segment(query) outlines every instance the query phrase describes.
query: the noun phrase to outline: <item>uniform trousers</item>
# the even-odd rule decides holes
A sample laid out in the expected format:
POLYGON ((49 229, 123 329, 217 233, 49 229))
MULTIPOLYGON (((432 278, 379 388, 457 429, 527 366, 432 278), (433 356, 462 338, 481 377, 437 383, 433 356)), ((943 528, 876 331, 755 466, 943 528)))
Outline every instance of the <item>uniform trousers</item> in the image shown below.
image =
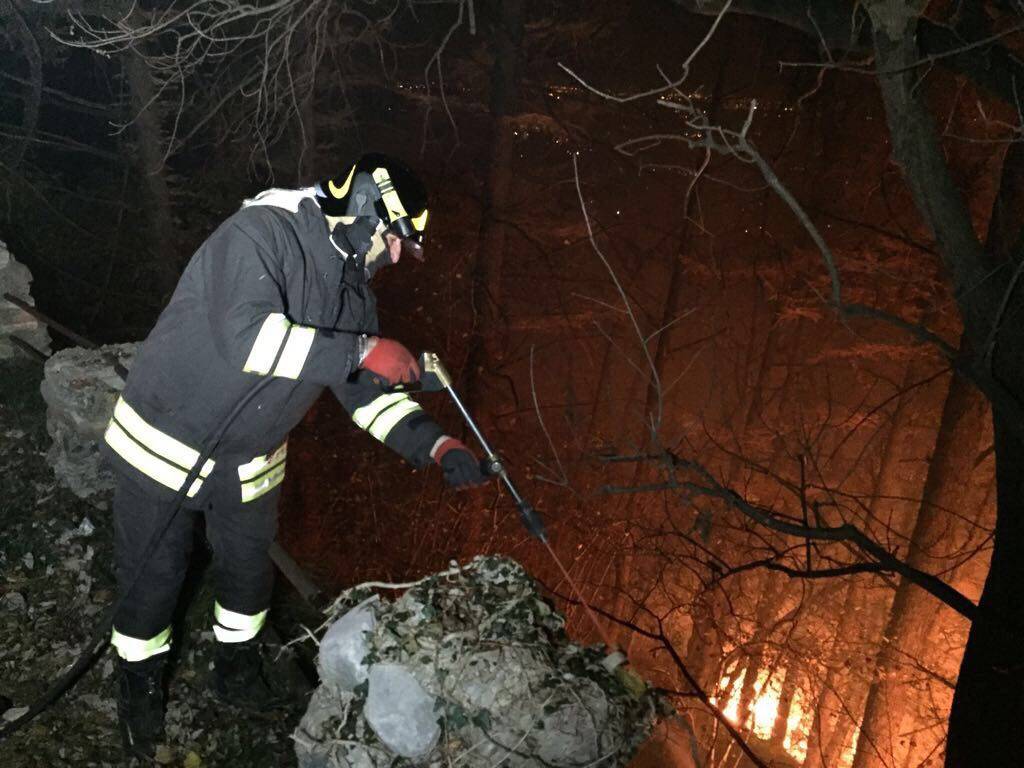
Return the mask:
POLYGON ((181 590, 190 558, 196 520, 201 513, 205 518, 206 535, 213 552, 213 578, 216 601, 222 610, 250 616, 269 609, 275 571, 268 551, 277 531, 277 508, 281 487, 276 487, 254 500, 242 503, 238 481, 210 476, 195 500, 186 499, 153 554, 142 564, 142 558, 152 535, 166 523, 167 516, 173 512, 170 502, 149 492, 130 478, 119 477, 114 498, 115 549, 119 598, 123 598, 114 618, 114 632, 140 639, 153 638, 169 627, 181 590), (129 583, 141 566, 141 571, 132 587, 129 583))

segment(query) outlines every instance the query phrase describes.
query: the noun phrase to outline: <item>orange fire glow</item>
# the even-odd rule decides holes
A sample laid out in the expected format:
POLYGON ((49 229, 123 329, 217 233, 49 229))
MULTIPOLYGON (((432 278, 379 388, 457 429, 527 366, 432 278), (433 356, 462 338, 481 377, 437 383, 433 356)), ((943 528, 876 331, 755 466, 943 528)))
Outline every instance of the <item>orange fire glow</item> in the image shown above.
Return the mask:
MULTIPOLYGON (((721 706, 723 714, 732 722, 750 731, 759 739, 770 740, 781 703, 781 693, 786 674, 786 668, 760 669, 753 686, 753 699, 745 722, 739 723, 739 710, 744 680, 748 670, 741 670, 734 678, 731 671, 720 680, 717 693, 711 697, 711 702, 717 706, 721 706)), ((801 688, 796 687, 786 720, 786 729, 782 744, 784 749, 799 762, 804 762, 807 753, 808 736, 813 725, 814 714, 807 695, 801 688)), ((856 729, 852 735, 851 742, 845 746, 841 760, 835 768, 851 768, 859 733, 856 729)))

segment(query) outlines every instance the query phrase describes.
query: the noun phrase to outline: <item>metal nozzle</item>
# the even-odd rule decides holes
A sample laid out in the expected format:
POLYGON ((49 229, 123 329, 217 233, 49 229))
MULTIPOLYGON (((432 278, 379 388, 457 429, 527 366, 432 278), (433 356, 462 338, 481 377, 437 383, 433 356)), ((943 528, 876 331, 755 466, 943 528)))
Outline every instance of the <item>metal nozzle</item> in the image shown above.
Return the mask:
POLYGON ((542 542, 547 543, 547 537, 545 528, 541 517, 531 505, 525 501, 521 501, 518 505, 521 521, 528 532, 542 542))
POLYGON ((422 352, 420 360, 422 375, 423 391, 434 391, 451 387, 452 379, 449 373, 440 360, 438 355, 433 352, 422 352))

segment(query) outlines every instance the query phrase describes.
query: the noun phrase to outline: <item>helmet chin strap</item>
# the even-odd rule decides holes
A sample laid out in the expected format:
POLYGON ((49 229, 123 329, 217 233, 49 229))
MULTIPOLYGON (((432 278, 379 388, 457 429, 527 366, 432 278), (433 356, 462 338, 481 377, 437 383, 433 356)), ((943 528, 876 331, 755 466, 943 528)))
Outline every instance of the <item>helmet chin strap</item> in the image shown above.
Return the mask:
POLYGON ((382 240, 380 233, 380 224, 376 217, 330 217, 325 217, 330 230, 330 239, 333 244, 345 258, 356 258, 361 260, 379 247, 378 243, 382 240))
POLYGON ((373 239, 372 246, 365 259, 365 267, 371 277, 379 270, 385 267, 392 266, 395 262, 391 254, 391 250, 387 242, 384 229, 379 228, 373 239))

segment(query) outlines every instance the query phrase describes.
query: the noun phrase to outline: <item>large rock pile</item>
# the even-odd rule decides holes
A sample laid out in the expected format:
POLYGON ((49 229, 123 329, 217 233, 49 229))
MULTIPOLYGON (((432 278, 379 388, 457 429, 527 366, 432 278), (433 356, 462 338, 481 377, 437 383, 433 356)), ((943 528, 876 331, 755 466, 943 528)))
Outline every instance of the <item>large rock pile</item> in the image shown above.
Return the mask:
POLYGON ((47 405, 46 426, 53 443, 47 455, 47 459, 59 481, 82 499, 113 489, 114 479, 111 471, 102 467, 98 446, 124 383, 117 369, 128 370, 135 355, 136 344, 126 343, 91 349, 72 347, 56 353, 46 362, 41 390, 47 405))
POLYGON ((34 304, 30 291, 32 277, 28 268, 15 260, 8 250, 4 242, 0 240, 0 360, 22 354, 10 340, 9 336, 16 336, 45 354, 50 352, 50 341, 47 329, 21 308, 2 297, 7 292, 30 304, 34 304))
POLYGON ((487 557, 421 581, 392 602, 364 592, 343 596, 344 609, 338 602, 320 645, 318 665, 322 679, 294 736, 300 768, 380 768, 398 766, 545 768, 592 765, 607 768, 624 766, 654 726, 658 702, 653 692, 621 664, 621 658, 569 643, 564 632, 564 619, 543 600, 522 567, 511 560, 487 557))

